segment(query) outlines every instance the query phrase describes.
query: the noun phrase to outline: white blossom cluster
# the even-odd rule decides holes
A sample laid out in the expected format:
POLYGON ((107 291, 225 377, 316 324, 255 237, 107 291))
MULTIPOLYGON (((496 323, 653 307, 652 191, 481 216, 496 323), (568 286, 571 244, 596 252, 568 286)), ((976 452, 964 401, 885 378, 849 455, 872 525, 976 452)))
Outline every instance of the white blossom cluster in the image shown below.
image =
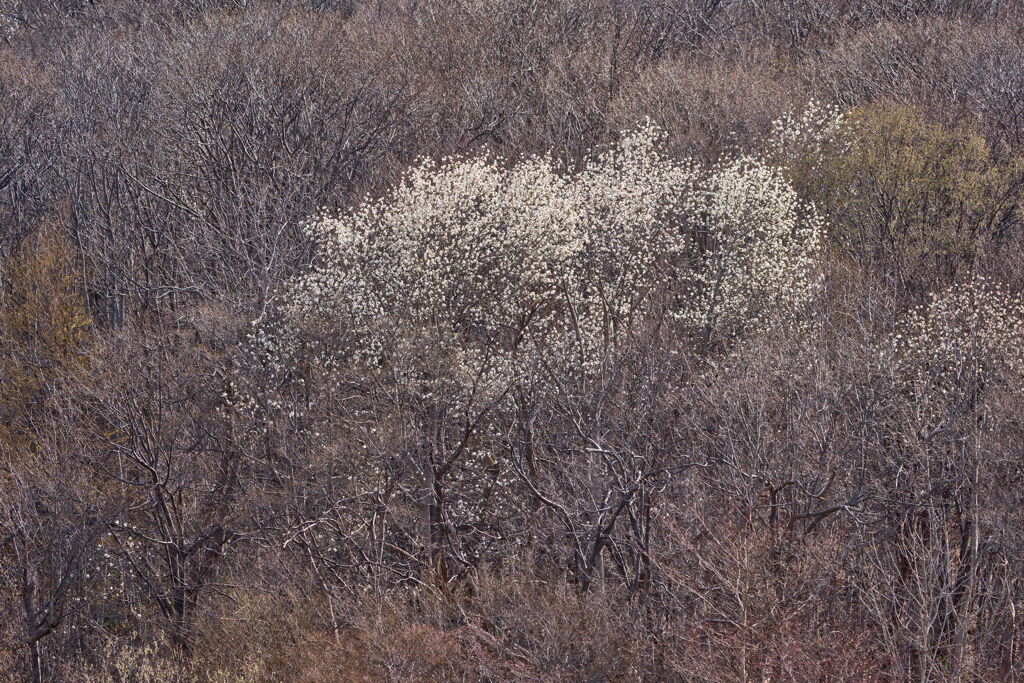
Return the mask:
POLYGON ((910 312, 904 333, 895 335, 895 345, 899 366, 919 397, 946 396, 959 400, 964 393, 988 384, 1008 383, 1019 389, 1024 369, 1024 303, 1019 295, 1013 296, 1001 285, 977 277, 965 283, 951 286, 941 293, 933 293, 929 302, 910 312))
POLYGON ((668 302, 675 317, 707 340, 795 318, 820 285, 816 262, 823 223, 811 207, 801 203, 780 172, 750 156, 704 168, 689 160, 671 160, 662 153, 664 133, 648 124, 624 136, 618 145, 593 157, 579 172, 562 171, 548 155, 518 159, 452 158, 418 164, 393 192, 340 215, 321 214, 305 226, 320 247, 314 266, 287 286, 278 318, 258 321, 250 341, 264 364, 287 373, 314 357, 321 373, 343 361, 368 370, 413 373, 424 396, 443 394, 450 402, 469 389, 477 399, 499 393, 513 375, 540 366, 569 376, 593 372, 639 322, 668 302), (316 348, 296 340, 294 331, 314 326, 332 342, 316 348))
POLYGON ((812 205, 801 201, 781 171, 751 156, 721 162, 708 176, 696 226, 698 248, 683 315, 707 342, 717 337, 729 338, 746 331, 778 324, 793 324, 822 285, 823 277, 819 259, 825 227, 824 221, 812 205))
POLYGON ((788 113, 772 121, 771 131, 767 139, 767 153, 770 158, 790 160, 799 159, 814 164, 820 164, 827 154, 841 152, 842 145, 846 144, 847 118, 841 107, 834 104, 824 104, 812 99, 800 114, 788 113))

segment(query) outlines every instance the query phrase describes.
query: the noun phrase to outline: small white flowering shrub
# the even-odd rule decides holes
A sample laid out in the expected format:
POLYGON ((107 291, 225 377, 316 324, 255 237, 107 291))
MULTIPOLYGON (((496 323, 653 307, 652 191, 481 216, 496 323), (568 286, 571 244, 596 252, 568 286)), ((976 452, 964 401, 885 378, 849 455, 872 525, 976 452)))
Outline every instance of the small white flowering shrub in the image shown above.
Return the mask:
POLYGON ((981 390, 993 386, 1006 386, 1018 391, 1024 378, 1024 304, 1019 296, 1010 295, 1003 286, 977 278, 968 282, 951 286, 941 293, 933 293, 928 303, 910 311, 904 332, 894 338, 898 371, 923 412, 921 417, 928 421, 941 420, 948 407, 974 404, 981 390))
POLYGON ((830 156, 845 151, 848 143, 847 117, 841 108, 833 104, 824 104, 812 99, 801 113, 797 114, 791 112, 783 115, 773 121, 766 145, 768 157, 777 163, 787 165, 802 164, 808 168, 818 167, 830 156))
POLYGON ((649 125, 626 135, 618 145, 594 157, 578 172, 560 171, 548 156, 517 160, 451 158, 419 164, 393 192, 344 214, 316 216, 306 227, 320 248, 313 266, 283 291, 278 315, 259 322, 251 340, 262 365, 301 383, 311 370, 325 376, 342 364, 372 372, 400 372, 425 396, 481 401, 501 394, 518 374, 540 366, 562 377, 585 376, 597 370, 619 344, 653 314, 669 313, 706 346, 748 330, 796 319, 821 283, 816 267, 822 222, 811 206, 804 205, 780 173, 754 157, 725 162, 706 170, 691 161, 671 161, 661 152, 662 133, 649 125), (299 340, 299 330, 317 329, 316 340, 299 340))

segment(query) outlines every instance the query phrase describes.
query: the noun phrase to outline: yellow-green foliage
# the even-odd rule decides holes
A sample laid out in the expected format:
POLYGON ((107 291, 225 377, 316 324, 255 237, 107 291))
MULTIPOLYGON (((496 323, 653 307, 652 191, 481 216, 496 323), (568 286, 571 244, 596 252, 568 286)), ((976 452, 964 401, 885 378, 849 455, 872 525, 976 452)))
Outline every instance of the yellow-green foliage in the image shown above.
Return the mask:
POLYGON ((70 245, 56 233, 44 229, 23 242, 15 253, 2 265, 0 297, 0 383, 3 387, 0 397, 0 447, 23 448, 29 444, 35 417, 43 408, 45 398, 61 379, 81 368, 83 347, 91 324, 80 291, 80 281, 74 263, 70 245))
POLYGON ((776 152, 783 153, 798 192, 815 201, 831 220, 833 244, 862 264, 883 267, 905 288, 948 282, 973 261, 984 241, 1017 217, 1018 182, 1023 166, 1019 157, 999 158, 981 135, 965 125, 951 127, 927 121, 920 110, 890 103, 880 103, 837 116, 831 109, 809 122, 807 135, 776 136, 783 144, 775 144, 776 152))

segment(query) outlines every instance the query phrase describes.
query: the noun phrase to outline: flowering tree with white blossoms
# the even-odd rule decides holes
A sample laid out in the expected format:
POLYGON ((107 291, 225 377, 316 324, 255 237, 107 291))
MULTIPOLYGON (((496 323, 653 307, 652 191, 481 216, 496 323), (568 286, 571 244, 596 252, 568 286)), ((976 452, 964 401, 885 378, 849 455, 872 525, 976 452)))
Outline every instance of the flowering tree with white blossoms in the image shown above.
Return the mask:
MULTIPOLYGON (((443 553, 453 512, 446 504, 448 482, 494 466, 490 443, 499 441, 496 414, 514 389, 519 395, 556 386, 567 395, 577 395, 586 383, 599 380, 622 345, 653 319, 675 321, 680 333, 694 337, 702 354, 745 331, 796 320, 820 284, 816 263, 822 222, 811 207, 803 205, 779 172, 750 157, 703 168, 696 162, 671 160, 662 151, 663 133, 649 124, 625 135, 617 145, 591 158, 579 172, 562 171, 549 156, 518 159, 452 158, 418 164, 391 193, 340 215, 325 214, 310 220, 305 228, 320 247, 314 264, 281 293, 279 310, 256 324, 249 349, 273 381, 287 385, 292 396, 309 393, 305 383, 313 378, 323 386, 346 374, 388 386, 384 394, 419 412, 411 421, 422 428, 420 499, 427 499, 434 556, 443 553)), ((303 410, 296 400, 262 402, 265 408, 295 413, 303 410)), ((239 403, 255 410, 257 402, 243 398, 239 403)))
MULTIPOLYGON (((820 285, 817 261, 823 222, 811 206, 803 205, 779 171, 752 157, 723 162, 709 169, 667 159, 660 151, 663 134, 649 125, 625 136, 619 145, 593 158, 580 173, 560 173, 549 157, 531 157, 512 164, 500 159, 447 159, 419 164, 394 192, 340 216, 322 215, 308 222, 307 230, 320 247, 316 264, 291 284, 283 298, 286 319, 337 323, 345 348, 335 349, 366 368, 383 368, 404 340, 429 337, 435 349, 445 349, 449 368, 466 386, 506 376, 512 356, 525 355, 540 341, 547 360, 575 364, 577 372, 594 368, 622 335, 657 305, 657 297, 686 282, 675 306, 677 316, 706 338, 714 331, 726 336, 796 317, 820 285)), ((270 340, 261 329, 259 344, 287 354, 283 338, 270 340)))
POLYGON ((927 304, 916 307, 910 312, 903 332, 895 336, 894 343, 900 370, 922 412, 921 417, 934 429, 938 429, 948 416, 949 402, 954 402, 959 408, 968 402, 972 408, 979 400, 979 393, 988 386, 1008 385, 1018 389, 1024 377, 1024 304, 1019 295, 1012 296, 1004 286, 976 277, 966 283, 954 285, 939 293, 932 293, 927 304))
POLYGON ((447 371, 468 387, 476 384, 481 395, 491 395, 508 375, 513 358, 530 354, 541 340, 549 362, 591 367, 628 327, 627 321, 639 318, 652 293, 665 290, 688 244, 675 217, 693 195, 693 165, 670 162, 657 151, 661 135, 650 127, 627 136, 617 147, 597 157, 579 174, 559 173, 550 157, 533 157, 510 163, 500 159, 448 159, 420 164, 393 193, 342 216, 320 216, 306 226, 320 247, 317 263, 286 292, 286 316, 338 321, 344 328, 352 359, 365 368, 385 368, 405 340, 428 341, 448 360, 447 371))
POLYGON ((683 317, 699 334, 699 348, 703 353, 716 338, 727 340, 746 331, 776 324, 795 324, 823 282, 818 256, 824 233, 824 222, 812 205, 802 202, 781 172, 750 156, 720 163, 708 174, 697 221, 695 238, 700 247, 690 277, 683 317))
POLYGON ((880 489, 869 493, 874 520, 870 543, 873 564, 880 569, 863 587, 863 599, 879 620, 892 613, 901 614, 900 623, 888 634, 891 648, 913 653, 915 667, 922 671, 969 665, 971 632, 998 607, 998 586, 994 588, 990 567, 1016 542, 999 538, 992 523, 1001 516, 1006 480, 1019 470, 1020 423, 1017 418, 1024 394, 1024 302, 1004 287, 977 277, 931 294, 927 302, 911 310, 881 356, 885 408, 879 413, 889 440, 886 459, 876 461, 880 489))

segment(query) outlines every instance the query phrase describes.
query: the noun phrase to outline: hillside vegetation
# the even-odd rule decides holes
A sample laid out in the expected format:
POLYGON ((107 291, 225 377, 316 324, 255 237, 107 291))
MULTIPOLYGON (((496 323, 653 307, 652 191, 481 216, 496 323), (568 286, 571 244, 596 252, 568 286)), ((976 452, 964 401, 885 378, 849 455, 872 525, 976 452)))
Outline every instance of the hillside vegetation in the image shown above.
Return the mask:
POLYGON ((998 0, 460 0, 3 0, 0 4, 0 679, 35 681, 712 681, 1021 680, 1024 667, 1024 4, 998 0))

